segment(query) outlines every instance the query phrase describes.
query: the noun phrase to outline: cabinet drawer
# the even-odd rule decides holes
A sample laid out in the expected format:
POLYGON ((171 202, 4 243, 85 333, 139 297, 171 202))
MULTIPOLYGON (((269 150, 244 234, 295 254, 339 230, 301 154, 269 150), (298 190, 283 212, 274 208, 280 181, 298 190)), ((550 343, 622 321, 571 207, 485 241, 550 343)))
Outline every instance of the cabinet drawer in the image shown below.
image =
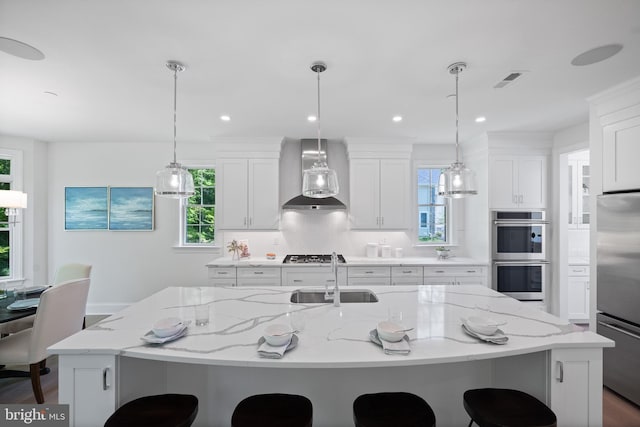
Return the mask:
POLYGON ((241 267, 237 267, 237 275, 238 279, 243 278, 277 278, 279 283, 281 272, 280 267, 241 267))
POLYGON ((568 271, 568 275, 571 276, 588 276, 589 274, 589 267, 587 266, 574 266, 570 265, 568 271))
POLYGON ((391 278, 412 277, 423 277, 423 267, 392 267, 391 270, 391 278))
POLYGON ((397 286, 408 285, 414 286, 419 285, 423 285, 423 278, 422 276, 416 277, 404 276, 406 277, 392 277, 391 281, 391 285, 397 286))
POLYGON ((447 275, 450 276, 482 276, 486 273, 484 267, 472 266, 458 266, 454 267, 424 267, 424 275, 425 277, 429 276, 434 277, 447 275))
POLYGON ((213 286, 234 287, 236 286, 236 279, 234 278, 231 278, 227 279, 209 279, 209 284, 213 286))
POLYGON ((236 276, 236 267, 208 267, 208 277, 212 279, 216 279, 235 278, 236 276))
POLYGON ((373 267, 348 267, 348 278, 365 278, 369 277, 386 278, 390 278, 390 267, 371 266, 373 267))
POLYGON ((391 277, 348 277, 348 286, 389 286, 391 283, 391 277))

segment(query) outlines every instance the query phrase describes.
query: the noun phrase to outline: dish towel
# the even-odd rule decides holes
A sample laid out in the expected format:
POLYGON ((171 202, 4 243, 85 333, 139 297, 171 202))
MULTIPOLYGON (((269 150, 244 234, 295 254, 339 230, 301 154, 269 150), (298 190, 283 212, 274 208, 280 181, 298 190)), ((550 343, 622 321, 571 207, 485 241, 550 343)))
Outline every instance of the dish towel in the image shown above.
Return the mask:
POLYGON ((274 359, 278 359, 283 357, 285 352, 290 344, 291 340, 280 346, 273 346, 269 345, 266 341, 261 344, 258 349, 258 354, 260 357, 274 359))
POLYGON ((391 342, 384 340, 380 338, 385 354, 394 355, 405 355, 409 354, 411 350, 410 345, 406 337, 397 342, 391 342))

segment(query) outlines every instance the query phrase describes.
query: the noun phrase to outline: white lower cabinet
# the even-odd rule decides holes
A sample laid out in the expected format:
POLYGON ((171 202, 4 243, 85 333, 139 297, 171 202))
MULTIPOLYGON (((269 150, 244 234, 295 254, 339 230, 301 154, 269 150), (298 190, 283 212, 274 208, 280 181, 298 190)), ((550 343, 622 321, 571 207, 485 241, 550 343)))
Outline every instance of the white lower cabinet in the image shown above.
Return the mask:
POLYGON ((281 267, 238 267, 236 272, 237 276, 236 280, 237 286, 281 286, 281 267))
MULTIPOLYGON (((325 267, 282 267, 282 286, 310 286, 323 287, 328 286, 332 289, 335 285, 335 274, 331 270, 331 266, 325 267)), ((347 267, 338 267, 338 283, 341 287, 347 284, 347 267)))
POLYGON ((118 371, 118 360, 116 355, 59 355, 59 404, 70 404, 70 426, 83 427, 102 427, 109 416, 117 409, 118 399, 118 387, 116 375, 118 371), (74 390, 82 390, 82 393, 75 393, 74 390))
POLYGON ((208 281, 210 285, 217 286, 236 286, 236 267, 208 267, 208 281))
POLYGON ((458 266, 454 267, 424 267, 424 285, 478 285, 487 286, 487 282, 486 269, 478 266, 458 266))
POLYGON ((370 286, 389 286, 391 283, 391 267, 387 266, 361 266, 357 267, 347 267, 347 282, 349 286, 357 285, 370 286))
POLYGON ((602 349, 555 349, 550 352, 550 367, 553 373, 549 386, 550 398, 550 407, 556 413, 558 426, 602 426, 602 420, 602 349))
POLYGON ((423 272, 424 268, 420 266, 413 266, 409 267, 399 266, 391 267, 391 285, 423 285, 423 272))
POLYGON ((574 322, 589 322, 589 299, 590 287, 589 266, 583 266, 570 265, 568 271, 568 319, 574 322))

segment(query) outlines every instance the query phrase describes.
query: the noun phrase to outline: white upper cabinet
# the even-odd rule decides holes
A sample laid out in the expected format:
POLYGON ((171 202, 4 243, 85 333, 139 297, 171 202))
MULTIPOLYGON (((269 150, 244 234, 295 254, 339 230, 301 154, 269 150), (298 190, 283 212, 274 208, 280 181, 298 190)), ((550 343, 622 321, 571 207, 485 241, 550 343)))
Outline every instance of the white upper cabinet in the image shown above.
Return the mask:
POLYGON ((408 159, 350 159, 350 213, 353 229, 408 229, 408 213, 411 201, 410 196, 410 164, 408 159))
POLYGON ((547 156, 537 155, 528 155, 526 156, 495 156, 490 159, 490 180, 491 208, 509 209, 514 208, 546 208, 547 156))
POLYGON ((590 169, 589 160, 573 160, 570 158, 568 163, 569 183, 570 192, 569 199, 568 226, 573 229, 589 229, 590 217, 589 207, 590 169))
POLYGON ((638 171, 638 159, 640 159, 640 116, 636 116, 638 115, 603 126, 603 192, 627 190, 636 190, 640 189, 640 174, 638 171))
POLYGON ((277 229, 279 221, 279 159, 232 159, 224 158, 218 160, 216 171, 216 223, 218 229, 277 229))

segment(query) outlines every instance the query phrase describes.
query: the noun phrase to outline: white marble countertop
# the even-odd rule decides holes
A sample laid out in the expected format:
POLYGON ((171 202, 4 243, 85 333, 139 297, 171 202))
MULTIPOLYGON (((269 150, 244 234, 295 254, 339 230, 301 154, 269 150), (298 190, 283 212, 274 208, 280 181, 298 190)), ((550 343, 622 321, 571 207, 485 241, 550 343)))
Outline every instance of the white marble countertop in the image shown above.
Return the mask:
MULTIPOLYGON (((340 264, 340 266, 356 266, 385 265, 396 266, 405 265, 428 266, 446 266, 469 265, 487 266, 489 262, 466 257, 452 257, 444 260, 440 260, 436 257, 408 257, 394 258, 372 257, 361 257, 344 255, 347 264, 340 264)), ((273 260, 269 260, 264 257, 254 257, 244 260, 233 260, 229 257, 218 258, 206 264, 207 267, 249 267, 253 266, 258 267, 276 266, 287 267, 305 267, 323 265, 321 264, 283 264, 284 257, 280 256, 273 260)))
POLYGON ((241 287, 167 288, 88 328, 48 348, 51 354, 117 354, 137 358, 197 364, 293 368, 332 368, 419 365, 484 359, 535 352, 557 348, 595 348, 612 346, 613 342, 592 332, 584 331, 560 319, 482 286, 405 286, 371 287, 380 300, 376 303, 343 303, 339 308, 330 304, 291 304, 288 298, 295 287, 253 288, 241 287), (301 312, 307 323, 299 335, 299 345, 280 359, 264 359, 257 355, 258 342, 267 324, 288 322, 291 311, 301 312), (187 336, 159 346, 146 344, 140 339, 157 319, 173 316, 192 321, 198 297, 210 305, 211 321, 207 326, 190 325, 187 336), (381 348, 368 340, 369 333, 379 321, 386 319, 390 308, 402 310, 405 325, 414 329, 408 333, 412 351, 407 356, 385 355, 381 348), (483 314, 507 323, 500 327, 509 338, 507 345, 497 345, 481 342, 462 331, 460 318, 473 314, 483 314))

